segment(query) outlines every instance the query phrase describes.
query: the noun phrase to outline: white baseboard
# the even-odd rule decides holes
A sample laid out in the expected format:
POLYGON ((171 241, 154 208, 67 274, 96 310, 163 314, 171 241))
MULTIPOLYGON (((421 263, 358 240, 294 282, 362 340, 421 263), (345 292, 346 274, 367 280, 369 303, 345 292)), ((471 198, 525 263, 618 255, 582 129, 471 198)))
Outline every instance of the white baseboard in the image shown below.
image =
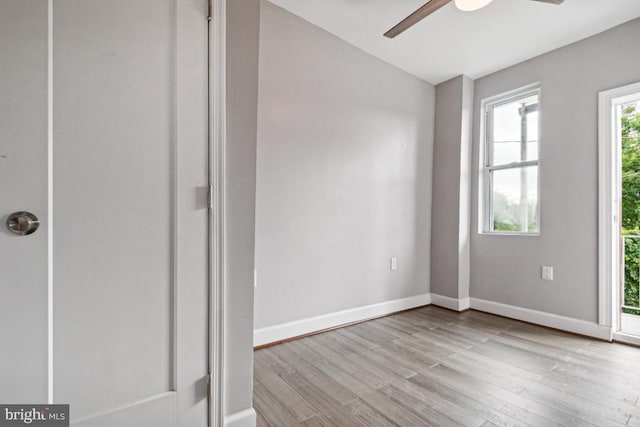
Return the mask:
POLYGON ((431 293, 431 304, 441 307, 460 312, 466 310, 470 308, 470 298, 466 298, 460 299, 453 298, 442 295, 431 293))
POLYGON ((276 342, 323 330, 390 314, 395 312, 431 304, 460 312, 469 308, 519 320, 608 341, 612 339, 612 327, 600 325, 596 323, 529 309, 475 298, 468 298, 458 299, 436 294, 422 294, 417 296, 389 301, 350 309, 255 330, 254 335, 254 346, 259 346, 276 342))
POLYGON ((611 327, 600 325, 596 323, 529 309, 485 300, 474 298, 470 298, 470 307, 473 309, 515 319, 574 333, 608 341, 612 340, 612 332, 611 327))
POLYGON ((613 336, 614 341, 618 342, 632 345, 636 346, 640 346, 640 337, 631 335, 629 335, 619 332, 615 332, 614 331, 613 336))
POLYGON ((225 427, 256 427, 256 414, 255 409, 251 408, 224 417, 224 423, 225 427))
POLYGON ((338 326, 369 319, 393 313, 395 312, 427 305, 431 303, 430 294, 423 294, 415 296, 345 310, 337 312, 263 328, 254 330, 254 346, 259 346, 272 343, 338 326))

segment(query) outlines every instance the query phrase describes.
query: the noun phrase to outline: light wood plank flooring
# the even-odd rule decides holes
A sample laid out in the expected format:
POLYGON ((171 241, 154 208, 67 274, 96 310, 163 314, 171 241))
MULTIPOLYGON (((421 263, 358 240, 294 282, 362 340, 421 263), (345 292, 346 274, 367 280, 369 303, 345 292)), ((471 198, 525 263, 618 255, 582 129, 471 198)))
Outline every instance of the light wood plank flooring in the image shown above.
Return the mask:
POLYGON ((255 351, 254 406, 258 415, 258 426, 286 427, 291 426, 560 426, 640 426, 640 348, 601 342, 474 311, 459 314, 436 307, 430 306, 255 351))

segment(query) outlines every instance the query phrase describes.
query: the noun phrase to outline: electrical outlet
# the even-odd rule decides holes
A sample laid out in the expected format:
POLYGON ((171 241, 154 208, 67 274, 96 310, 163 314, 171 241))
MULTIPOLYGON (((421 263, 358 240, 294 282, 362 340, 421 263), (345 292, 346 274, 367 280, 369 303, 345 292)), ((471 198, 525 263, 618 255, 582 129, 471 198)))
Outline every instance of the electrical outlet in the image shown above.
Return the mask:
POLYGON ((549 266, 542 266, 542 279, 552 281, 553 279, 553 267, 549 266))
POLYGON ((393 270, 397 270, 398 268, 397 259, 396 257, 392 257, 390 260, 390 269, 393 270))

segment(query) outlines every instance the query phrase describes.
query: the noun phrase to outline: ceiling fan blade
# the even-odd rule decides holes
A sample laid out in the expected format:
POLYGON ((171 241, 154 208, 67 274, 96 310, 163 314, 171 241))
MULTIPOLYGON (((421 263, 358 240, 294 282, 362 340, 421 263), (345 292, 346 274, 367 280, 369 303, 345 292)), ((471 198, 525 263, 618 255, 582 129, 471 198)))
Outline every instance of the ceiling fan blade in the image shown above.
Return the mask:
MULTIPOLYGON (((403 32, 439 9, 452 1, 453 0, 430 0, 429 2, 422 6, 406 18, 385 33, 384 36, 388 38, 393 38, 403 32)), ((554 2, 559 0, 550 0, 554 2)))
POLYGON ((552 4, 558 5, 564 2, 564 0, 532 0, 535 1, 552 4))

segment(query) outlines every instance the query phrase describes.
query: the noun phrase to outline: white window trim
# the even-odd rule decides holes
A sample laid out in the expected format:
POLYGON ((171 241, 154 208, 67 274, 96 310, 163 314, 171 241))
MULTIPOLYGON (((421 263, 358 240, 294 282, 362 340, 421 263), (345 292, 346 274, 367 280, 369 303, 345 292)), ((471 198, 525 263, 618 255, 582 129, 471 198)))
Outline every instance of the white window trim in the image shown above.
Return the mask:
POLYGON ((541 202, 540 198, 541 190, 541 161, 540 157, 541 145, 541 134, 542 114, 539 114, 538 125, 539 144, 538 149, 538 159, 533 161, 515 162, 509 164, 489 167, 487 163, 489 152, 489 130, 487 126, 489 109, 522 98, 533 95, 538 95, 538 109, 542 110, 542 90, 538 82, 497 95, 486 98, 481 101, 481 114, 479 162, 479 207, 478 211, 479 217, 478 223, 479 227, 478 233, 489 236, 505 236, 538 237, 541 233, 541 202), (536 232, 523 232, 491 231, 491 196, 490 171, 530 166, 538 166, 537 183, 537 210, 538 226, 536 232))

